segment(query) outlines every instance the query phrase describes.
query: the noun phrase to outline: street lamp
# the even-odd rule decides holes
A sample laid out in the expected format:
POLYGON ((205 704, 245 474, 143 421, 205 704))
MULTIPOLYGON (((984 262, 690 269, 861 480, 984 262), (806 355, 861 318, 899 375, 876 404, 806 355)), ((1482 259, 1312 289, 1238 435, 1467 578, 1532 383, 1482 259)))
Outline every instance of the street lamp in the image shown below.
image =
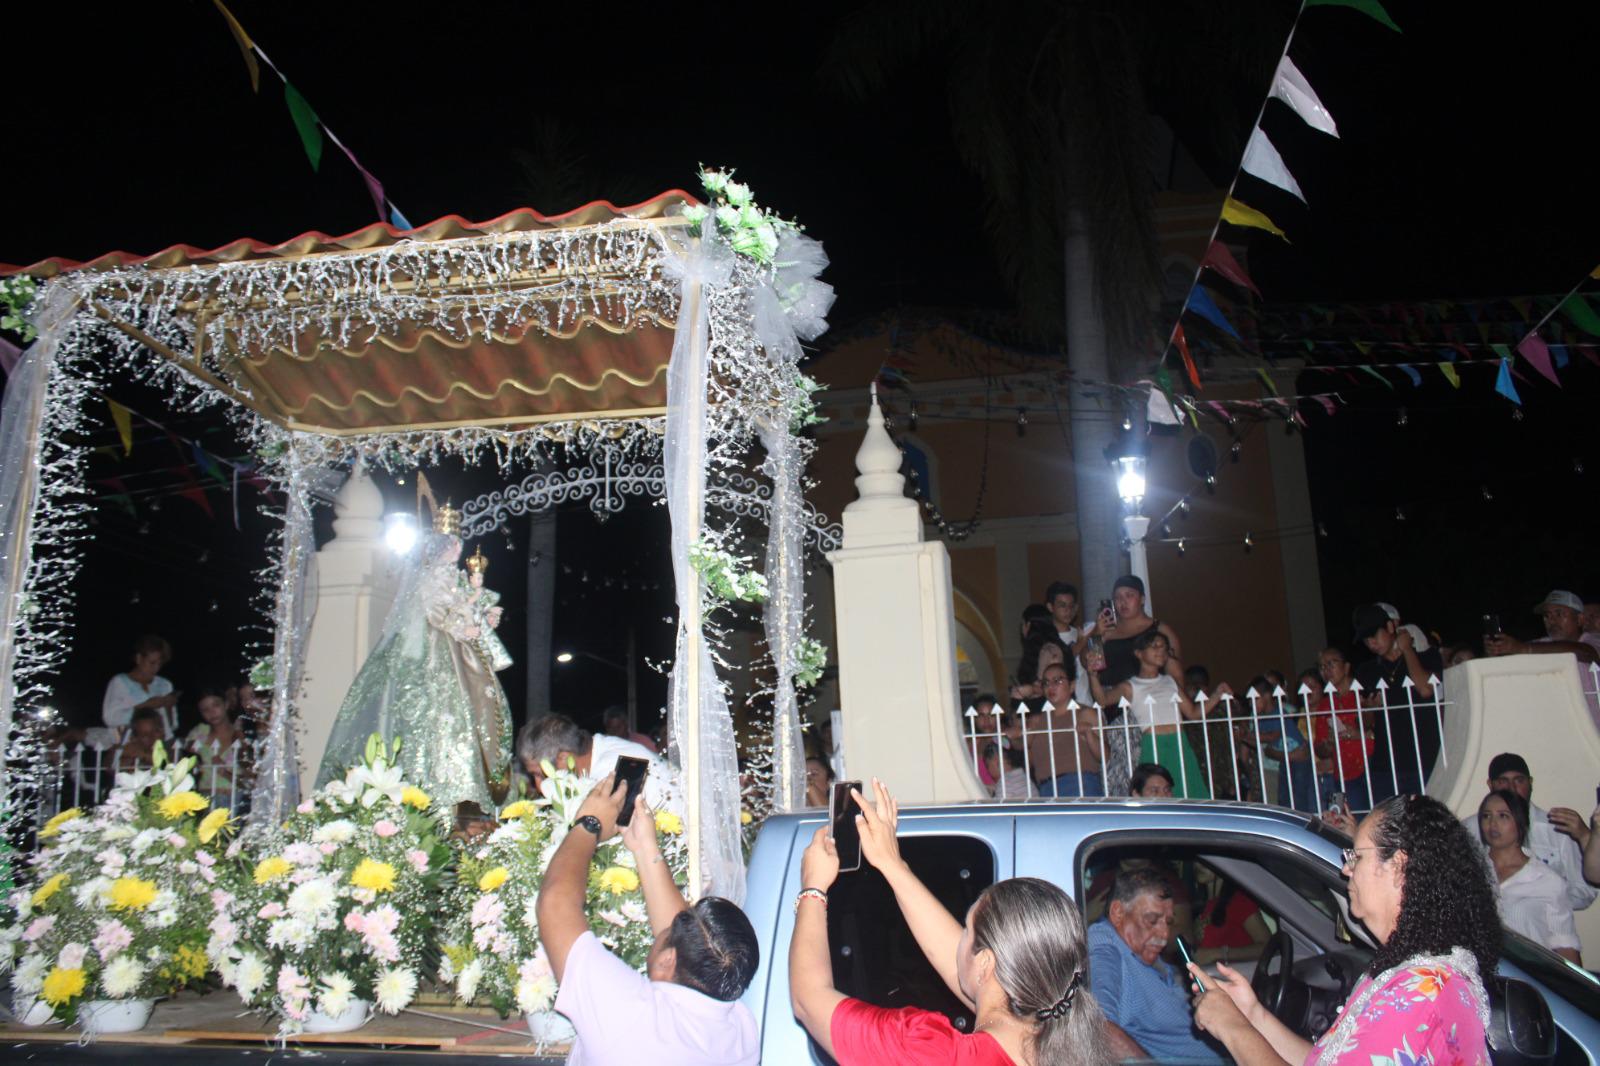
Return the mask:
POLYGON ((637 681, 634 665, 634 654, 633 631, 630 626, 629 635, 629 652, 628 661, 626 665, 590 652, 564 650, 555 656, 556 663, 564 665, 572 663, 578 655, 592 660, 624 673, 627 681, 627 706, 630 730, 635 729, 637 721, 637 681))
POLYGON ((1144 541, 1149 529, 1150 519, 1141 513, 1141 504, 1146 492, 1146 458, 1143 447, 1129 435, 1114 463, 1116 470, 1118 492, 1128 510, 1123 519, 1123 530, 1128 542, 1131 573, 1145 585, 1145 609, 1153 614, 1151 587, 1146 549, 1144 541))
POLYGON ((384 517, 385 531, 385 544, 397 555, 407 555, 416 542, 418 535, 415 516, 405 512, 390 513, 384 517))

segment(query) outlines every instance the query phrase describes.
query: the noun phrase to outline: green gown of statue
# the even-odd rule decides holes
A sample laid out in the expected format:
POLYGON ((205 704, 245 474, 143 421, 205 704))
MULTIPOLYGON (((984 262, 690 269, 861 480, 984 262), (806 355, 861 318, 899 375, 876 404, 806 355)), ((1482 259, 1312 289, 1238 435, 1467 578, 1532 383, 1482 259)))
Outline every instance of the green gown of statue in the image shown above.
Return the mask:
POLYGON ((317 777, 318 786, 343 777, 346 769, 360 760, 370 735, 403 740, 399 763, 406 780, 427 792, 434 802, 448 810, 465 801, 492 815, 508 784, 512 744, 511 712, 495 672, 511 662, 485 616, 498 599, 494 593, 473 588, 456 564, 462 545, 454 535, 430 533, 418 544, 381 637, 357 675, 338 712, 317 777))

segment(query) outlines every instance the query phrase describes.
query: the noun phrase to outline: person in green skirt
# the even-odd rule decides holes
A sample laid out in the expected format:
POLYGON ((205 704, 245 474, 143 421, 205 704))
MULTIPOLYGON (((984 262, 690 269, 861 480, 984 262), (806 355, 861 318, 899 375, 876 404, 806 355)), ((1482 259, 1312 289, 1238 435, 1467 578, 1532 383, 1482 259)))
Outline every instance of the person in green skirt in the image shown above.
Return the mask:
POLYGON ((1180 798, 1211 798, 1204 768, 1181 729, 1182 721, 1200 719, 1201 712, 1166 669, 1172 648, 1167 637, 1158 627, 1151 627, 1134 638, 1133 652, 1138 664, 1137 674, 1109 688, 1101 685, 1095 672, 1089 673, 1095 700, 1103 707, 1112 706, 1125 699, 1128 703, 1127 717, 1130 725, 1140 730, 1139 761, 1159 764, 1170 772, 1175 782, 1174 795, 1180 798))

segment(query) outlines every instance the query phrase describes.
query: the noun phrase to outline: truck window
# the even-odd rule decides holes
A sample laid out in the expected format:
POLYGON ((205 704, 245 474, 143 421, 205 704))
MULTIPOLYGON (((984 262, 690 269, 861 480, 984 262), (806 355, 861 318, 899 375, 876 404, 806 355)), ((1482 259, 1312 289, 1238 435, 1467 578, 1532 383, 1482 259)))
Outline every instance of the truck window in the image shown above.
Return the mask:
MULTIPOLYGON (((949 990, 920 951, 886 881, 867 863, 858 872, 841 874, 829 893, 828 922, 835 987, 845 994, 885 1008, 915 1007, 944 1013, 958 1029, 970 1032, 975 1018, 949 990)), ((903 836, 900 840, 901 854, 919 878, 958 920, 963 920, 972 903, 995 879, 996 856, 986 842, 970 836, 903 836)), ((818 1061, 828 1061, 814 1043, 812 1049, 818 1061)))

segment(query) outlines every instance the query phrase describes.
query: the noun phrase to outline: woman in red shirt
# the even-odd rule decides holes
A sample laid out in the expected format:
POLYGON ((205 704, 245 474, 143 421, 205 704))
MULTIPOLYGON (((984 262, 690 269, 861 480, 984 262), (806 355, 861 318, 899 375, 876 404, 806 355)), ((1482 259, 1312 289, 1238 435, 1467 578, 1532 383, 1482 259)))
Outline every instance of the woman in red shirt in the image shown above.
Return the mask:
POLYGON ((884 875, 921 950, 946 984, 977 1016, 973 1034, 958 1033, 943 1014, 913 1008, 885 1009, 842 995, 833 986, 826 919, 827 893, 838 873, 838 858, 825 826, 818 830, 803 857, 789 967, 792 1005, 798 1020, 840 1066, 892 1062, 899 1066, 1054 1066, 1059 1063, 1109 1063, 1105 1018, 1087 986, 1085 928, 1077 908, 1059 888, 1036 878, 1013 878, 990 886, 973 904, 963 924, 957 922, 901 859, 896 838, 897 806, 885 787, 874 779, 875 804, 855 793, 864 815, 857 817, 864 857, 884 875))

